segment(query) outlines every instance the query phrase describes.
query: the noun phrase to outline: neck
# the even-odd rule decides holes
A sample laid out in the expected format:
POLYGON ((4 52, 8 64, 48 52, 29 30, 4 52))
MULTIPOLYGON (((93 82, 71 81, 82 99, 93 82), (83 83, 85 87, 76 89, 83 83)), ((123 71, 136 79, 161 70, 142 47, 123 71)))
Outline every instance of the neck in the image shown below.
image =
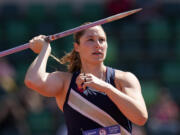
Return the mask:
POLYGON ((81 72, 86 73, 90 73, 99 78, 105 80, 106 67, 103 63, 97 64, 90 64, 84 63, 86 64, 82 64, 81 72))

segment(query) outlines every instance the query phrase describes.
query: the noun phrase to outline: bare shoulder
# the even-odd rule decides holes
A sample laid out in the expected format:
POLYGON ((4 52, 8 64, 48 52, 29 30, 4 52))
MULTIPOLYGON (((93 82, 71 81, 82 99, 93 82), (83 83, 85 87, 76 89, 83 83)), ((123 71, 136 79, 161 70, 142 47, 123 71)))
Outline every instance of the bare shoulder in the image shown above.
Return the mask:
POLYGON ((137 89, 137 86, 139 90, 140 88, 140 86, 139 81, 136 76, 132 73, 131 72, 127 72, 119 70, 115 70, 115 84, 117 87, 117 88, 121 87, 119 88, 126 87, 136 87, 137 89))
POLYGON ((137 78, 133 73, 120 70, 115 70, 115 78, 120 80, 124 80, 135 79, 137 80, 137 78))

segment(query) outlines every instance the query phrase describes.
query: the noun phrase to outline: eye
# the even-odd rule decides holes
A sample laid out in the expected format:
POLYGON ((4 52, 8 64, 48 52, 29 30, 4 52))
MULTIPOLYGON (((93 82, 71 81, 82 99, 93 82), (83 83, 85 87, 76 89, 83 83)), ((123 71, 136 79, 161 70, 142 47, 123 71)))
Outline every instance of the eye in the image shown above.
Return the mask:
POLYGON ((105 38, 100 38, 99 41, 101 43, 105 41, 105 38))
POLYGON ((86 41, 94 41, 93 38, 90 38, 86 41))

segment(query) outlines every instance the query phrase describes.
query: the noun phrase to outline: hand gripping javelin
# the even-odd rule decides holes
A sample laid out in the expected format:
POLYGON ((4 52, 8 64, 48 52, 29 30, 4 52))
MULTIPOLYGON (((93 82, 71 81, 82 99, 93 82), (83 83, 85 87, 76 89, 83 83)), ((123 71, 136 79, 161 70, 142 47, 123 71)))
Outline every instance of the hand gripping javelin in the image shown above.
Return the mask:
MULTIPOLYGON (((78 32, 82 30, 87 29, 94 26, 100 25, 114 21, 125 17, 140 11, 143 9, 140 8, 138 9, 132 10, 125 12, 114 15, 97 21, 93 22, 89 24, 82 25, 69 30, 67 30, 63 32, 47 36, 46 41, 51 42, 58 39, 72 34, 78 32)), ((0 52, 0 58, 11 54, 14 53, 19 52, 23 50, 28 49, 30 46, 29 47, 29 43, 28 43, 21 45, 4 51, 0 52)))

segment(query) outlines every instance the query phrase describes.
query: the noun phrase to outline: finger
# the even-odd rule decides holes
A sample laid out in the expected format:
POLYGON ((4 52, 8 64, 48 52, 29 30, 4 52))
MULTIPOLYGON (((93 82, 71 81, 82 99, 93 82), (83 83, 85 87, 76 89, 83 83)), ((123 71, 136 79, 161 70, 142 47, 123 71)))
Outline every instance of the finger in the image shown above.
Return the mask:
POLYGON ((83 88, 86 88, 88 83, 89 83, 91 79, 87 77, 84 77, 83 88))
POLYGON ((84 83, 84 81, 81 85, 77 85, 77 89, 81 92, 82 92, 86 89, 84 87, 83 89, 84 83))
POLYGON ((78 86, 77 84, 77 88, 80 90, 83 89, 83 85, 81 86, 82 85, 78 86))
POLYGON ((87 89, 88 85, 89 87, 91 82, 84 82, 83 87, 84 90, 87 89))
POLYGON ((82 86, 84 82, 84 77, 78 76, 76 80, 76 83, 79 88, 82 88, 82 86))
POLYGON ((29 41, 30 48, 34 48, 34 41, 32 40, 29 41))
POLYGON ((87 81, 87 78, 86 77, 82 77, 83 80, 81 80, 81 85, 80 83, 79 88, 82 88, 84 91, 87 87, 84 85, 87 81))
POLYGON ((85 73, 81 73, 78 75, 82 76, 86 76, 86 74, 85 73))
POLYGON ((86 90, 87 87, 84 82, 82 89, 83 87, 83 90, 86 90))
POLYGON ((92 78, 92 75, 88 73, 88 74, 85 75, 86 78, 92 78))
POLYGON ((44 38, 47 36, 45 35, 39 35, 39 37, 44 38))
POLYGON ((39 37, 44 41, 49 42, 49 40, 48 36, 44 35, 40 35, 39 37))
POLYGON ((85 81, 85 78, 87 78, 87 76, 81 75, 79 77, 80 82, 81 81, 85 81))
POLYGON ((38 38, 38 36, 37 36, 33 38, 33 40, 37 40, 38 38))
POLYGON ((32 39, 35 40, 43 39, 44 36, 42 35, 40 35, 35 37, 32 39))
POLYGON ((81 85, 80 80, 76 79, 76 84, 78 88, 81 88, 81 85))
POLYGON ((44 41, 48 42, 49 44, 50 40, 46 35, 44 38, 43 36, 44 41))

